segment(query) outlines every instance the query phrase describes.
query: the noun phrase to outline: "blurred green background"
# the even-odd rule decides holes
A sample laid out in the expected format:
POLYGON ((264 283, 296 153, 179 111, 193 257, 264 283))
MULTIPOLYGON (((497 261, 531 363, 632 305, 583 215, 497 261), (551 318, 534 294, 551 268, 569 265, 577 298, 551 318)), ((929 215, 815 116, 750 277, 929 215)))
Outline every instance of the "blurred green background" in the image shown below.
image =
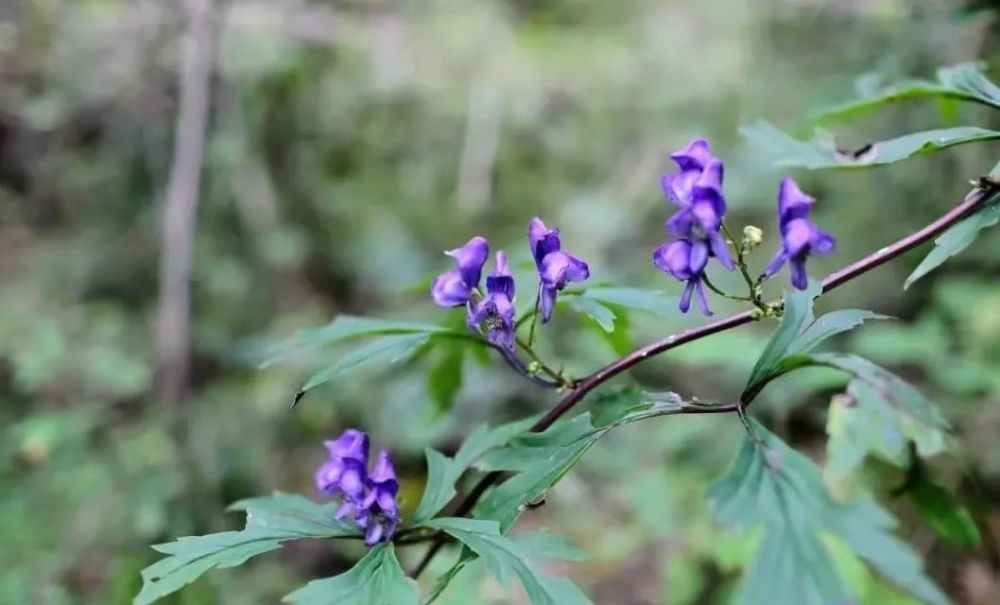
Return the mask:
MULTIPOLYGON (((730 225, 760 225, 768 238, 753 260, 760 268, 775 248, 773 206, 779 176, 739 140, 740 121, 760 116, 788 129, 815 107, 851 97, 858 75, 929 76, 938 65, 980 59, 997 66, 998 14, 987 3, 889 0, 849 1, 479 0, 372 1, 236 0, 220 5, 193 273, 191 385, 180 406, 156 395, 155 324, 161 246, 157 235, 173 147, 185 13, 179 3, 150 0, 3 0, 0 17, 0 604, 126 604, 138 590, 140 569, 158 557, 149 544, 242 525, 225 507, 237 499, 281 489, 313 495, 312 471, 325 455, 320 441, 355 425, 395 452, 405 501, 413 507, 423 483, 423 446, 452 450, 474 425, 526 416, 553 404, 557 395, 535 391, 497 361, 464 360, 464 383, 450 410, 430 396, 422 370, 440 361, 432 355, 392 368, 374 368, 312 393, 292 412, 288 404, 303 378, 324 362, 324 351, 261 371, 254 366, 261 347, 344 313, 460 321, 432 305, 425 291, 431 275, 450 265, 440 252, 480 233, 519 259, 527 259, 526 223, 534 214, 561 228, 565 247, 590 261, 594 281, 661 289, 676 297, 681 287, 652 267, 650 256, 670 211, 657 185, 671 151, 702 134, 726 162, 730 225)), ((904 293, 901 283, 923 255, 914 252, 823 299, 820 309, 860 305, 901 319, 860 329, 836 344, 871 357, 919 384, 955 423, 960 455, 939 462, 938 476, 968 504, 985 534, 981 548, 960 550, 941 542, 904 503, 887 498, 934 577, 959 603, 1000 604, 1000 287, 1000 248, 988 233, 964 254, 904 293)), ((723 470, 741 435, 735 417, 675 417, 629 427, 606 438, 520 525, 563 532, 590 557, 564 568, 599 604, 725 604, 737 580, 742 547, 711 520, 703 487, 723 470)), ((962 147, 873 172, 794 174, 819 202, 816 220, 840 239, 838 251, 811 264, 814 277, 854 260, 938 216, 996 163, 1000 145, 962 147)), ((213 572, 165 602, 189 605, 272 603, 308 578, 335 574, 360 554, 353 544, 313 543, 289 546, 238 569, 213 572)), ((759 324, 706 339, 639 368, 632 377, 646 386, 722 400, 736 396, 770 327, 759 324)), ((783 438, 813 456, 823 456, 825 405, 840 383, 821 372, 788 378, 770 388, 754 412, 783 438)), ((916 102, 837 131, 848 147, 881 136, 958 123, 1000 127, 983 109, 916 102)), ((543 330, 544 350, 577 376, 613 359, 616 352, 594 327, 565 312, 543 330)), ((453 604, 512 601, 472 568, 441 600, 453 604)), ((640 317, 628 328, 632 342, 643 343, 705 320, 678 314, 670 319, 640 317)), ((913 603, 872 578, 859 577, 867 603, 913 603)), ((884 494, 902 479, 875 468, 884 494)), ((737 288, 735 276, 712 274, 716 282, 737 288)), ((405 564, 421 554, 415 547, 401 551, 405 564)), ((529 282, 521 281, 521 308, 528 304, 529 282)), ((720 314, 736 308, 714 300, 720 314)))

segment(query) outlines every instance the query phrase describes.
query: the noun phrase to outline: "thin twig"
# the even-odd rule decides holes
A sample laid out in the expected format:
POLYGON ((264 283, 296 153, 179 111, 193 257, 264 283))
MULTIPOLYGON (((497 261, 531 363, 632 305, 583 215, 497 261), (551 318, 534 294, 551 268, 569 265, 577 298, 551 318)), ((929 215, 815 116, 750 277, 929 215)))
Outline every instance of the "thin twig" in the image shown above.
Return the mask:
MULTIPOLYGON (((578 382, 577 386, 531 427, 530 432, 541 432, 547 429, 601 384, 647 359, 687 343, 752 322, 758 316, 755 309, 736 314, 699 327, 690 329, 640 348, 600 369, 578 382)), ((822 282, 822 293, 826 293, 932 239, 977 210, 985 200, 1000 189, 996 186, 973 190, 962 202, 925 227, 890 245, 826 277, 822 282)), ((494 471, 484 476, 461 501, 454 511, 454 516, 465 516, 471 511, 480 497, 505 475, 501 472, 494 471)), ((445 543, 446 536, 438 534, 424 556, 411 572, 411 577, 418 577, 445 543)), ((728 413, 744 411, 751 401, 745 401, 736 406, 720 406, 714 409, 698 409, 687 413, 728 413)))
POLYGON ((156 341, 158 389, 162 400, 178 405, 184 401, 190 369, 190 316, 191 278, 204 142, 209 108, 212 69, 215 53, 215 18, 212 0, 187 0, 188 27, 179 79, 179 104, 175 127, 175 143, 164 202, 160 239, 160 275, 156 341))

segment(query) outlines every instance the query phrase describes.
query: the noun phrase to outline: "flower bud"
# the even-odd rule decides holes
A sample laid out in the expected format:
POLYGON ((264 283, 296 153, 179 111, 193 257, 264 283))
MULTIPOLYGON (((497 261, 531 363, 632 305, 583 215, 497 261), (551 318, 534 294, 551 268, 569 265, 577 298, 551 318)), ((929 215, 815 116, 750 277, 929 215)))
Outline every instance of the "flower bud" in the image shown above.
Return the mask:
POLYGON ((750 250, 754 249, 762 243, 763 235, 763 231, 759 228, 752 225, 744 226, 743 233, 743 239, 742 244, 745 249, 750 250))

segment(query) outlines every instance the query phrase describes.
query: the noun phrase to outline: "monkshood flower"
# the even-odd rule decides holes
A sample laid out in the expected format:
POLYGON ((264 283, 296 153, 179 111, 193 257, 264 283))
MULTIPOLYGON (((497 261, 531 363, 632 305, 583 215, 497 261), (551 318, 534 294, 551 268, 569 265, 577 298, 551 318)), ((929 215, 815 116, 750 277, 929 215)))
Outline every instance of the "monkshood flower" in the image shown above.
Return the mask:
POLYGON ((554 310, 558 292, 571 282, 581 282, 589 278, 589 266, 585 261, 562 251, 558 229, 548 229, 540 218, 536 217, 529 222, 529 243, 540 279, 540 287, 539 292, 542 323, 549 321, 554 310))
POLYGON ((372 546, 383 540, 390 540, 400 522, 396 498, 399 491, 399 485, 388 450, 381 450, 374 466, 368 478, 366 496, 359 506, 355 519, 359 526, 365 529, 365 544, 372 546))
POLYGON ((690 198, 693 187, 704 169, 712 161, 718 160, 711 153, 708 142, 702 138, 695 138, 683 149, 670 154, 670 158, 678 165, 678 171, 666 174, 661 179, 661 186, 665 194, 680 207, 685 208, 690 205, 690 198))
POLYGON ((366 433, 353 429, 347 429, 335 440, 323 441, 329 453, 329 459, 318 468, 315 474, 316 487, 322 493, 334 496, 345 496, 345 502, 358 501, 363 494, 369 447, 369 439, 366 433))
MULTIPOLYGON (((693 169, 681 170, 675 174, 671 184, 674 194, 684 193, 686 197, 671 197, 681 208, 665 223, 668 229, 674 236, 707 241, 712 254, 727 268, 731 270, 735 268, 728 246, 720 231, 726 210, 726 204, 722 190, 724 169, 722 162, 710 157, 695 177, 693 169), (683 187, 677 183, 684 182, 683 187)), ((694 162, 686 160, 682 165, 694 166, 694 162)))
POLYGON ((455 307, 468 304, 472 294, 478 287, 482 271, 489 254, 489 245, 487 240, 479 235, 469 240, 464 246, 444 252, 456 260, 457 267, 441 274, 433 280, 431 288, 431 296, 436 304, 446 307, 455 307))
POLYGON ((515 308, 513 303, 515 296, 515 282, 508 267, 506 254, 502 251, 498 251, 495 258, 493 271, 486 279, 486 295, 469 310, 468 323, 470 330, 485 333, 487 341, 511 351, 515 349, 515 308))
POLYGON ((365 543, 371 546, 381 541, 390 539, 399 523, 398 509, 395 501, 399 487, 389 454, 386 450, 380 452, 374 468, 368 473, 369 436, 365 433, 355 429, 347 429, 335 440, 324 442, 330 458, 318 468, 315 474, 316 487, 323 493, 342 498, 342 503, 335 515, 336 520, 352 517, 355 523, 365 531, 365 543))
POLYGON ((824 254, 830 253, 835 248, 836 242, 831 235, 820 230, 809 218, 810 209, 815 199, 805 194, 793 179, 786 177, 780 183, 778 198, 778 215, 780 231, 782 239, 782 248, 766 267, 763 277, 770 277, 777 273, 787 261, 791 269, 791 284, 799 290, 807 289, 808 279, 806 269, 806 259, 811 253, 824 254))
POLYGON ((697 293, 699 307, 704 315, 712 315, 704 290, 703 281, 704 271, 708 261, 709 251, 707 244, 703 241, 682 238, 662 245, 654 251, 653 260, 655 266, 678 280, 687 282, 683 291, 679 304, 679 309, 685 313, 689 310, 692 294, 697 293))

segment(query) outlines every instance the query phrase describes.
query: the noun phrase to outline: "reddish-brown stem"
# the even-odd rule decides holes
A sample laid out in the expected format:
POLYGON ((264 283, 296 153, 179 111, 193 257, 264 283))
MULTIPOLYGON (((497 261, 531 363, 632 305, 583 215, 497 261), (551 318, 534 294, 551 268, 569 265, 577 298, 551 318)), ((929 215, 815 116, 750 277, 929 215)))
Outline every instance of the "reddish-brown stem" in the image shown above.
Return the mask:
MULTIPOLYGON (((696 328, 689 329, 642 347, 600 369, 579 381, 575 387, 544 416, 531 427, 531 432, 543 432, 586 397, 591 391, 611 378, 637 365, 645 360, 684 344, 752 322, 755 318, 755 310, 738 313, 696 328)), ((940 234, 972 213, 988 198, 1000 189, 991 187, 974 190, 958 205, 928 225, 889 246, 883 248, 870 255, 827 276, 822 282, 822 292, 825 293, 897 257, 940 234)), ((463 499, 453 512, 456 517, 469 514, 482 494, 505 475, 500 472, 491 472, 483 477, 463 499)), ((446 541, 444 534, 438 534, 420 562, 416 565, 411 575, 416 578, 427 566, 446 541)), ((737 410, 737 406, 721 406, 716 410, 705 410, 700 413, 731 413, 737 410)))

